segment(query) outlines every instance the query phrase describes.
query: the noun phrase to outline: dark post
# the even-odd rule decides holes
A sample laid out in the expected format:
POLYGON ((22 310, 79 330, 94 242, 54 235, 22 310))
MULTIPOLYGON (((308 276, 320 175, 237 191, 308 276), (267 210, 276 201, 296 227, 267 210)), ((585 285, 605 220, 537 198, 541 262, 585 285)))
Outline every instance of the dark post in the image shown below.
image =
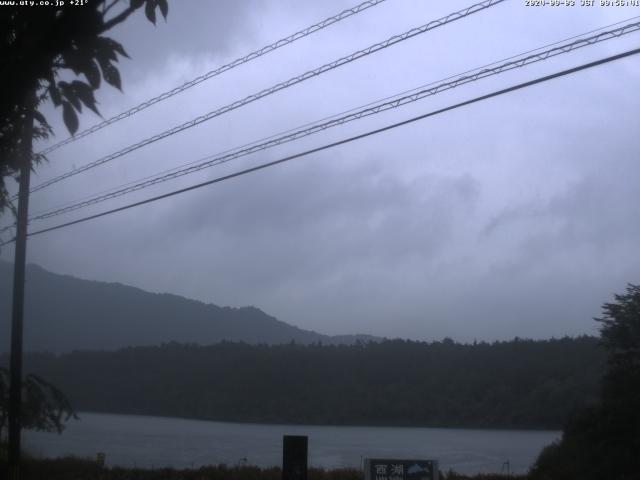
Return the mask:
POLYGON ((19 480, 21 426, 20 420, 22 379, 23 321, 26 253, 28 209, 32 152, 33 116, 33 110, 36 106, 34 99, 34 92, 32 92, 27 107, 25 122, 20 150, 20 167, 18 207, 15 246, 12 313, 10 366, 9 418, 8 427, 9 432, 8 458, 9 480, 19 480))
POLYGON ((308 436, 293 436, 285 435, 283 438, 283 455, 282 480, 307 480, 308 436))

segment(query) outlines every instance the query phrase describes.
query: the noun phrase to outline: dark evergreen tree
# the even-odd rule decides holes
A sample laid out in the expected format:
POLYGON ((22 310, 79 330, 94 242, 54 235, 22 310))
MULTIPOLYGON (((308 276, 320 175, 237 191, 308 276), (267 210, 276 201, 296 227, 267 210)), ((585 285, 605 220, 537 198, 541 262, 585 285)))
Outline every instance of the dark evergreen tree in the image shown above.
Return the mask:
POLYGON ((640 286, 629 285, 625 294, 615 295, 615 302, 603 304, 603 317, 595 319, 601 323, 602 344, 607 353, 606 371, 602 380, 600 400, 598 404, 582 411, 570 420, 564 430, 562 440, 544 450, 532 472, 535 478, 560 480, 581 478, 586 480, 593 479, 630 480, 640 479, 640 286))

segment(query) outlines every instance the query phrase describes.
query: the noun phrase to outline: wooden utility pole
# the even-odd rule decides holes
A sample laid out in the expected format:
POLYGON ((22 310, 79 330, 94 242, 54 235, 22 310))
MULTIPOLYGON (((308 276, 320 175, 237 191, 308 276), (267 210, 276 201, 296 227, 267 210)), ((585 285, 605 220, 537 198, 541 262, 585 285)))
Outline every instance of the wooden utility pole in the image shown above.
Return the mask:
POLYGON ((19 480, 21 441, 21 424, 20 417, 22 398, 23 325, 26 257, 28 210, 32 156, 33 124, 34 120, 33 112, 36 107, 35 88, 30 94, 25 113, 23 132, 18 152, 20 159, 18 206, 15 245, 11 336, 10 371, 9 413, 8 431, 9 435, 8 458, 9 480, 19 480))

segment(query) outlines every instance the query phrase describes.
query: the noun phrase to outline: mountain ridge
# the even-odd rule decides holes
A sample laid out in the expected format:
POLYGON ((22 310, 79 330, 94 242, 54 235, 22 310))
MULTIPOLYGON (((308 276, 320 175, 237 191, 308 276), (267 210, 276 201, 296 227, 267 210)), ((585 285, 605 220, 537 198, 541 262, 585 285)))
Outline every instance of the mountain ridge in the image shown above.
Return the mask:
MULTIPOLYGON (((366 335, 327 335, 288 324, 254 306, 238 307, 219 306, 169 293, 155 293, 121 283, 81 279, 72 276, 53 273, 35 264, 27 264, 25 303, 25 350, 61 353, 76 350, 113 350, 124 347, 157 345, 169 342, 193 343, 203 345, 217 343, 224 340, 254 344, 310 343, 352 344, 358 341, 380 341, 378 337, 366 335)), ((0 315, 8 320, 0 324, 0 338, 9 338, 11 305, 12 264, 0 260, 0 315)), ((0 352, 7 351, 8 342, 0 346, 0 352)))

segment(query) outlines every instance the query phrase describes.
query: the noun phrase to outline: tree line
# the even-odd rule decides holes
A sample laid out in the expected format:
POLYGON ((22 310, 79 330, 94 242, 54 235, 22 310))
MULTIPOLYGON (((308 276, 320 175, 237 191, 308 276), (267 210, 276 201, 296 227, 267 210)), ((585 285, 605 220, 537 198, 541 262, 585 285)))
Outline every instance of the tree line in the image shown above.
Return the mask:
POLYGON ((209 346, 170 343, 155 347, 139 347, 110 351, 77 351, 66 354, 30 354, 25 358, 27 370, 46 378, 66 393, 77 411, 86 411, 182 417, 239 422, 380 425, 414 425, 440 427, 560 428, 571 413, 594 402, 598 392, 598 383, 604 368, 604 354, 596 338, 584 337, 546 340, 514 340, 504 342, 461 344, 448 339, 431 343, 396 340, 348 346, 291 344, 274 346, 224 342, 209 346))

